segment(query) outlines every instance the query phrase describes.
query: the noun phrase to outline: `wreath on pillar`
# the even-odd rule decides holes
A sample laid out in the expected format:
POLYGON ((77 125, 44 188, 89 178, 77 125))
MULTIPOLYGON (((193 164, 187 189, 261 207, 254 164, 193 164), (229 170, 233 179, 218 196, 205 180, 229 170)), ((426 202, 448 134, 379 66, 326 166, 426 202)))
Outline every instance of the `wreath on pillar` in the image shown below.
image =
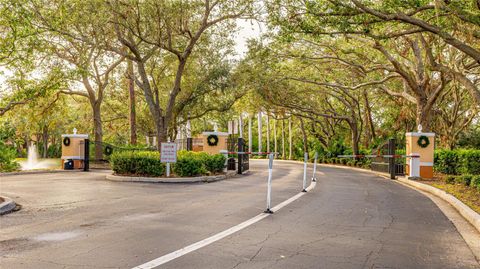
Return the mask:
POLYGON ((105 155, 109 156, 110 155, 113 153, 113 148, 109 145, 107 145, 104 150, 105 155))
POLYGON ((209 146, 215 146, 217 145, 219 140, 217 135, 212 134, 207 137, 207 142, 209 146))
POLYGON ((422 148, 427 148, 430 144, 429 138, 426 136, 422 135, 422 137, 421 135, 417 141, 418 146, 420 146, 422 148))
POLYGON ((71 142, 69 137, 65 137, 63 140, 63 145, 68 146, 70 145, 70 141, 71 142))

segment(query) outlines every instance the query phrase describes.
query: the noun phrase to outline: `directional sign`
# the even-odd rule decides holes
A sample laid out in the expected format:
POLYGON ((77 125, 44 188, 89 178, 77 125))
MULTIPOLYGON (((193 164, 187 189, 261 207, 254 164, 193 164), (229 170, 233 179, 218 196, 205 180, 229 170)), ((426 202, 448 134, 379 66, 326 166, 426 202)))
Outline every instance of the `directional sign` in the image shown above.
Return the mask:
POLYGON ((176 163, 177 158, 177 144, 175 143, 161 143, 161 162, 164 163, 176 163))

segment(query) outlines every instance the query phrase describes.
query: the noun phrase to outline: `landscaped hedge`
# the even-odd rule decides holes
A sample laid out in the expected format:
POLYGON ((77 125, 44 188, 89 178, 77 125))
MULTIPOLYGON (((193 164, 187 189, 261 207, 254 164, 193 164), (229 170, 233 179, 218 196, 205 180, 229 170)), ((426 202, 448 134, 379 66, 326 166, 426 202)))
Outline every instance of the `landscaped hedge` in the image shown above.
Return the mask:
POLYGON ((165 164, 160 162, 160 155, 158 152, 148 151, 119 151, 113 153, 110 158, 111 167, 116 174, 125 175, 152 176, 156 176, 156 177, 164 175, 165 169, 165 164))
MULTIPOLYGON (((116 174, 125 175, 152 176, 165 176, 165 164, 160 162, 160 155, 158 152, 146 151, 117 151, 112 154, 110 159, 112 168, 116 174)), ((172 172, 181 177, 205 175, 209 173, 215 173, 220 172, 223 170, 225 162, 225 158, 222 154, 211 155, 204 152, 199 152, 179 151, 177 155, 177 162, 172 165, 172 172)))
POLYGON ((480 175, 480 150, 466 150, 463 149, 459 150, 439 150, 435 151, 434 163, 434 167, 435 171, 446 174, 453 175, 463 174, 480 175))
POLYGON ((221 172, 225 165, 225 156, 221 154, 210 155, 210 154, 203 152, 179 151, 177 157, 177 163, 175 163, 173 168, 175 173, 180 176, 191 176, 202 175, 207 173, 207 171, 213 173, 221 172))

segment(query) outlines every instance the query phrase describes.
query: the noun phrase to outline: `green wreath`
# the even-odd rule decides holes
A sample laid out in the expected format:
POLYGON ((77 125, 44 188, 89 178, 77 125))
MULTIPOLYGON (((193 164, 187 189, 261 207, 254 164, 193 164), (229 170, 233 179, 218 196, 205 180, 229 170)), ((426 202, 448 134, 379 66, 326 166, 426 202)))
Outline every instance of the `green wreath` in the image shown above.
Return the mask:
POLYGON ((420 146, 422 148, 427 148, 430 144, 429 138, 426 136, 423 135, 419 137, 417 141, 418 146, 420 146))
POLYGON ((113 148, 111 146, 107 145, 104 150, 105 155, 109 156, 110 155, 113 153, 113 148))
POLYGON ((63 140, 63 145, 68 146, 70 145, 70 141, 71 142, 69 137, 65 137, 63 140))
POLYGON ((209 146, 215 146, 217 145, 219 140, 217 135, 212 134, 207 137, 207 142, 209 146))

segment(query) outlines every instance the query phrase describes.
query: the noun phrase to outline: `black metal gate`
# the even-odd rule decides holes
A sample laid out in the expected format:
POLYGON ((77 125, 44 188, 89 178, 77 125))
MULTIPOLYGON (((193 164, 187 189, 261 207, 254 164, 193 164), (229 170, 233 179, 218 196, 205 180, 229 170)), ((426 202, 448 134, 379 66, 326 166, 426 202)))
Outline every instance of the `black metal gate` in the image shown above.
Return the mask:
POLYGON ((371 165, 371 170, 390 174, 390 179, 395 179, 395 175, 405 175, 405 170, 404 159, 396 154, 396 149, 397 147, 395 139, 389 139, 389 141, 378 147, 375 152, 372 152, 373 155, 379 155, 373 159, 371 165))
MULTIPOLYGON (((247 154, 239 154, 238 157, 238 169, 237 173, 239 174, 243 174, 244 172, 249 170, 249 155, 247 154)), ((241 152, 245 152, 247 147, 245 144, 245 140, 242 138, 238 138, 238 151, 241 152)))

